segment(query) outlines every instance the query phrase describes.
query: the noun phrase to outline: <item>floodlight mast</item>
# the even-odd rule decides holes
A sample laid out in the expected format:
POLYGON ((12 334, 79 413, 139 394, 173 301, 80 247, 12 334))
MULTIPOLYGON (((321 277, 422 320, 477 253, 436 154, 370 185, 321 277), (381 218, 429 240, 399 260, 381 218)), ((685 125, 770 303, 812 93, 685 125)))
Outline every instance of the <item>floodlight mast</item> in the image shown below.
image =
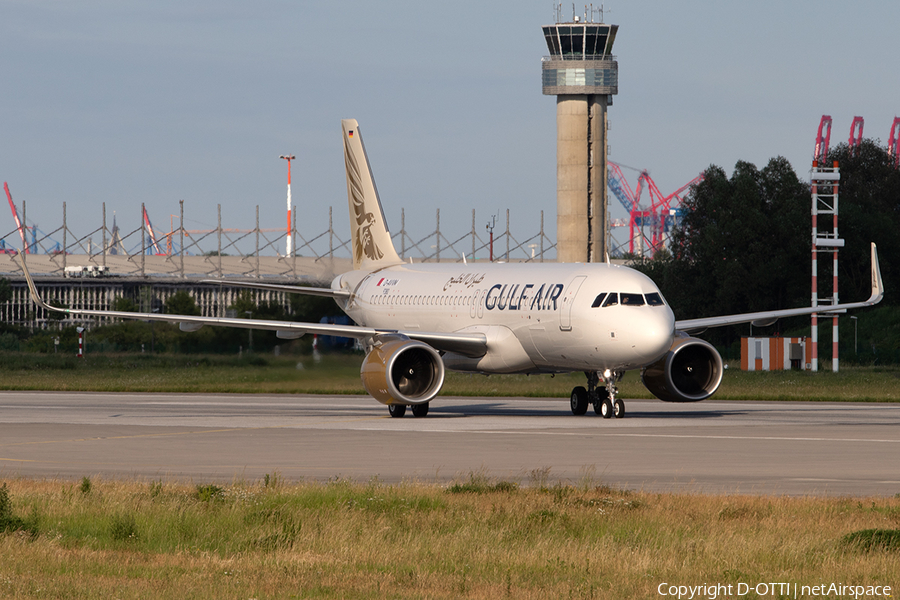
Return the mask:
POLYGON ((292 208, 291 193, 291 161, 297 158, 293 155, 281 155, 280 158, 288 161, 287 201, 287 224, 286 247, 286 252, 285 256, 291 256, 293 252, 292 239, 292 225, 291 212, 292 208))

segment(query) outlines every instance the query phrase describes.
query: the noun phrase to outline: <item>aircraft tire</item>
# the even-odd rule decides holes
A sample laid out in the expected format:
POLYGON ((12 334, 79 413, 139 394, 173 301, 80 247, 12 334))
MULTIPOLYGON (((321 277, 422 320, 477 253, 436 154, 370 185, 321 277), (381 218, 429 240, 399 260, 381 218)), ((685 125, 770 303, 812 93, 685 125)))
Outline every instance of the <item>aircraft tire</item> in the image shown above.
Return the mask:
POLYGON ((620 399, 616 399, 614 406, 614 415, 616 419, 625 417, 625 406, 624 401, 620 399))
POLYGON ((405 415, 407 406, 404 404, 392 404, 388 406, 390 416, 394 418, 401 418, 405 415))
POLYGON ((428 413, 429 409, 429 403, 426 403, 414 405, 412 407, 412 413, 414 417, 419 418, 425 417, 428 413))
POLYGON ((597 388, 596 393, 592 402, 593 408, 596 415, 602 415, 602 404, 607 396, 607 391, 605 387, 597 388))
POLYGON ((588 405, 588 394, 586 389, 582 386, 577 386, 572 391, 570 399, 570 405, 573 415, 583 415, 586 413, 588 405))
POLYGON ((605 419, 610 419, 613 415, 613 406, 608 398, 601 399, 600 410, 600 415, 605 419))

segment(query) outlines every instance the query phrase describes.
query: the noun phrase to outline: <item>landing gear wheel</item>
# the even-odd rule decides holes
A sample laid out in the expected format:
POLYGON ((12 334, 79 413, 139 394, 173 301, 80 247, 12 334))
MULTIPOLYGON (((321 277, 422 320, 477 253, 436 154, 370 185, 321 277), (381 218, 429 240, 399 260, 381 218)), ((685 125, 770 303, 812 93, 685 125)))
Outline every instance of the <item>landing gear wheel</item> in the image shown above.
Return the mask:
POLYGON ((413 416, 419 418, 424 417, 428 414, 429 408, 429 403, 426 403, 414 405, 412 407, 412 412, 413 416))
POLYGON ((573 415, 583 415, 586 413, 588 405, 588 393, 585 387, 579 386, 573 389, 570 398, 570 405, 573 415))
POLYGON ((614 406, 614 415, 616 419, 625 417, 625 406, 624 402, 620 399, 616 399, 614 406))
POLYGON ((613 415, 613 406, 609 399, 610 398, 602 398, 600 406, 600 415, 605 419, 610 419, 613 415))
POLYGON ((388 408, 390 416, 394 418, 401 418, 405 415, 407 406, 403 404, 390 404, 388 408))
POLYGON ((596 391, 592 403, 595 414, 602 415, 602 407, 604 400, 607 396, 607 392, 605 387, 599 387, 596 391))

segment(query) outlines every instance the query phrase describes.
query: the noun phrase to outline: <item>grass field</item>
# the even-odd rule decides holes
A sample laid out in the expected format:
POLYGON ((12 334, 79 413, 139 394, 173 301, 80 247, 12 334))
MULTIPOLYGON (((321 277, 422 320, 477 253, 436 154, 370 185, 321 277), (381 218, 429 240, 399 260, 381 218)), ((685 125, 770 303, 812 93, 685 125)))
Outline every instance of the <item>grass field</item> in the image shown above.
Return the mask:
MULTIPOLYGON (((290 357, 247 355, 243 357, 176 355, 88 355, 82 359, 58 355, 0 354, 0 389, 19 390, 253 393, 315 393, 364 394, 358 371, 363 357, 355 355, 324 355, 318 361, 310 355, 290 357)), ((900 402, 900 367, 846 367, 840 372, 742 372, 735 365, 725 373, 722 385, 714 398, 728 400, 762 399, 769 400, 860 401, 900 402)), ((489 376, 448 373, 442 395, 490 396, 567 397, 575 385, 585 385, 583 373, 552 376, 497 375, 489 376)), ((651 398, 636 372, 628 372, 619 385, 623 398, 651 398)))
MULTIPOLYGON (((282 484, 275 473, 262 482, 239 482, 229 486, 93 481, 72 482, 11 480, 0 485, 0 532, 0 598, 17 598, 648 598, 659 597, 659 586, 738 585, 776 582, 809 586, 832 583, 900 587, 900 498, 841 499, 732 496, 728 497, 620 492, 606 488, 587 475, 577 485, 542 487, 539 472, 528 486, 473 475, 450 486, 358 484, 346 482, 282 484)), ((743 598, 764 597, 752 592, 743 598)))

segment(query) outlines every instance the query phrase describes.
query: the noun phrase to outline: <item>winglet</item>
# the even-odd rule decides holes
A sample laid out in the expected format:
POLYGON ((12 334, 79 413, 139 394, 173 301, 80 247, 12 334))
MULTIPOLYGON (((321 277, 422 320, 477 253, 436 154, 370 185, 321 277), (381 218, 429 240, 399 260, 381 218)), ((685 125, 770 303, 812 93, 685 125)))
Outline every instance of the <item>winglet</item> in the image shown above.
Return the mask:
POLYGON ((684 320, 678 320, 675 324, 677 330, 687 332, 698 332, 708 328, 745 323, 757 323, 761 325, 773 324, 777 319, 815 314, 825 315, 833 313, 872 306, 880 302, 884 295, 884 287, 877 252, 876 243, 871 243, 871 280, 872 288, 870 297, 866 301, 833 305, 823 305, 808 307, 750 313, 684 320))
POLYGON ((26 263, 21 252, 16 254, 16 259, 19 263, 22 269, 33 301, 41 308, 48 311, 67 312, 67 310, 47 305, 41 298, 38 293, 35 285, 30 273, 27 268, 26 263))
POLYGON ((872 241, 871 246, 871 267, 872 289, 872 295, 866 302, 866 304, 873 305, 881 301, 884 294, 884 287, 877 252, 876 244, 872 241))

